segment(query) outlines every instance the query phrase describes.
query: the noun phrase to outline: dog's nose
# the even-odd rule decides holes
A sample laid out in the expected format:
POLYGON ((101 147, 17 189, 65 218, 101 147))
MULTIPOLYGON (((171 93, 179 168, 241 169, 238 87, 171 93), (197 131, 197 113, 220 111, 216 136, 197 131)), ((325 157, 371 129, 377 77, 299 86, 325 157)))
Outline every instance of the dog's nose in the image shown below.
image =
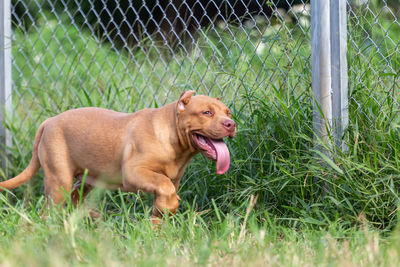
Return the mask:
POLYGON ((223 124, 223 125, 227 131, 228 130, 230 132, 234 131, 236 126, 236 123, 232 120, 228 119, 224 121, 223 124))

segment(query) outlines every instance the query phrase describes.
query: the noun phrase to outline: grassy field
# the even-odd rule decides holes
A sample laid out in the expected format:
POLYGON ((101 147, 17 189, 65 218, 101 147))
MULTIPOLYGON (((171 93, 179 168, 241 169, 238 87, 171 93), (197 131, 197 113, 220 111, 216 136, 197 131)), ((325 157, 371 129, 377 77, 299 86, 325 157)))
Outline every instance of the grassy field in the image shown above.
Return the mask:
POLYGON ((232 211, 228 214, 224 214, 216 208, 212 211, 197 212, 188 206, 177 216, 168 219, 160 231, 153 231, 149 218, 149 210, 131 213, 132 203, 125 200, 141 201, 134 197, 121 194, 107 194, 106 201, 100 200, 103 206, 108 201, 113 203, 119 209, 112 212, 102 209, 104 217, 95 222, 88 220, 83 209, 65 209, 61 211, 53 211, 46 221, 39 218, 39 210, 44 199, 39 200, 39 204, 31 202, 28 208, 20 204, 10 204, 3 198, 1 203, 0 228, 1 266, 173 266, 203 265, 210 266, 365 266, 397 266, 400 259, 400 251, 399 246, 400 234, 399 230, 394 230, 390 237, 382 238, 376 230, 370 229, 366 220, 360 217, 360 229, 345 229, 336 224, 319 230, 313 229, 298 231, 294 229, 280 226, 269 217, 262 224, 251 211, 251 204, 247 202, 247 208, 232 211), (206 219, 208 213, 217 213, 215 220, 206 219))
POLYGON ((197 92, 218 96, 222 95, 231 108, 239 129, 236 138, 227 142, 231 152, 231 169, 225 174, 217 177, 214 164, 200 155, 195 158, 186 171, 179 194, 182 199, 178 215, 168 220, 160 231, 153 231, 148 218, 152 201, 151 196, 107 191, 94 191, 86 205, 92 206, 102 213, 101 219, 95 222, 89 220, 83 209, 66 208, 60 211, 55 210, 46 221, 39 218, 44 203, 41 172, 28 185, 0 195, 0 266, 91 265, 192 265, 280 266, 349 265, 358 266, 397 265, 400 257, 398 215, 400 179, 400 153, 398 108, 400 56, 397 49, 400 39, 400 26, 384 15, 379 17, 379 27, 368 15, 349 18, 349 53, 350 126, 346 133, 347 153, 332 151, 333 159, 318 155, 314 148, 316 141, 312 128, 312 104, 309 29, 293 24, 270 26, 261 34, 254 28, 239 28, 208 30, 200 33, 195 48, 170 54, 167 48, 145 39, 142 45, 148 49, 130 49, 117 51, 110 43, 100 43, 87 29, 79 30, 65 18, 59 23, 53 15, 46 15, 28 33, 16 27, 13 46, 14 118, 6 123, 12 133, 14 145, 10 150, 11 163, 10 177, 23 170, 29 161, 33 137, 38 126, 46 118, 68 109, 83 106, 97 106, 130 112, 149 106, 156 107, 176 98, 183 89, 194 88, 197 92))

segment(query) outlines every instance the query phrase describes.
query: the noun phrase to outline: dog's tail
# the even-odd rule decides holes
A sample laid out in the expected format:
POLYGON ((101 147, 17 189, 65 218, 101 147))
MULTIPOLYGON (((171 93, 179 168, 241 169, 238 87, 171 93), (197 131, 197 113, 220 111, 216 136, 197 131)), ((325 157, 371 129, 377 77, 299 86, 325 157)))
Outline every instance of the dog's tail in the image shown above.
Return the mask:
POLYGON ((11 179, 1 182, 0 183, 0 191, 2 191, 2 189, 12 189, 17 187, 28 182, 39 169, 40 167, 40 163, 38 155, 38 147, 43 133, 44 125, 46 123, 42 123, 39 128, 36 134, 33 146, 32 153, 32 157, 29 164, 23 172, 11 179))

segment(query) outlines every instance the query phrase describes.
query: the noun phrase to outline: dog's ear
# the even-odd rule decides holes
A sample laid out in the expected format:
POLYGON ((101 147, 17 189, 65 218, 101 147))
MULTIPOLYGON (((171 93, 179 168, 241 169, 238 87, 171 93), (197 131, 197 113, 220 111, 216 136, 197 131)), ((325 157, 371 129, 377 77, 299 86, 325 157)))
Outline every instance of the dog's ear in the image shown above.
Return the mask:
POLYGON ((196 91, 191 90, 189 91, 184 91, 181 95, 177 103, 177 108, 178 112, 183 112, 185 109, 185 107, 189 102, 192 96, 195 92, 196 91))

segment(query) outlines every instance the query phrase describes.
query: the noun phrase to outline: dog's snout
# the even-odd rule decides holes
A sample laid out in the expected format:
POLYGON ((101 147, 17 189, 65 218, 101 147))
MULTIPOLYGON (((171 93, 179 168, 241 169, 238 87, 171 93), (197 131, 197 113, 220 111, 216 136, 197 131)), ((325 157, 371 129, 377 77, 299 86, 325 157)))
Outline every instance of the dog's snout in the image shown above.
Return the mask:
POLYGON ((225 120, 223 123, 223 127, 224 125, 225 129, 231 132, 234 131, 235 127, 236 127, 236 123, 232 120, 228 119, 229 120, 225 120))

